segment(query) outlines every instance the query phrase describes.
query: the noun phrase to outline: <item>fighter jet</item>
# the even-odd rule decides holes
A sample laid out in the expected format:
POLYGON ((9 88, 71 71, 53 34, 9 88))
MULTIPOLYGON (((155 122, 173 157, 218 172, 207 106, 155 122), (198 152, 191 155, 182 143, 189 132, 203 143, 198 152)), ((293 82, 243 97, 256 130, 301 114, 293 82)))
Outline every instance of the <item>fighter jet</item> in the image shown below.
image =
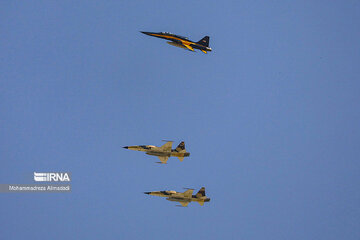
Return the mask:
POLYGON ((202 207, 204 204, 204 202, 208 202, 211 200, 205 194, 205 187, 202 187, 196 195, 192 195, 194 189, 189 189, 182 193, 174 191, 163 191, 145 192, 143 193, 150 195, 163 197, 167 197, 166 200, 178 202, 180 203, 182 207, 186 207, 189 203, 193 201, 198 202, 202 207))
POLYGON ((160 162, 156 162, 159 163, 166 164, 169 157, 173 156, 178 157, 180 161, 183 161, 184 157, 187 157, 191 154, 188 152, 186 152, 185 148, 185 144, 183 141, 175 148, 177 149, 172 149, 172 147, 173 141, 166 141, 166 142, 163 146, 159 147, 158 147, 151 145, 146 145, 126 146, 122 148, 138 151, 142 151, 147 153, 145 154, 156 156, 160 159, 160 162))
POLYGON ((206 53, 213 50, 209 47, 209 36, 206 36, 199 41, 197 42, 192 41, 185 37, 167 32, 157 32, 159 33, 153 32, 142 32, 141 30, 141 33, 151 36, 169 40, 167 43, 174 46, 186 49, 192 51, 194 51, 194 49, 198 49, 205 53, 206 53))

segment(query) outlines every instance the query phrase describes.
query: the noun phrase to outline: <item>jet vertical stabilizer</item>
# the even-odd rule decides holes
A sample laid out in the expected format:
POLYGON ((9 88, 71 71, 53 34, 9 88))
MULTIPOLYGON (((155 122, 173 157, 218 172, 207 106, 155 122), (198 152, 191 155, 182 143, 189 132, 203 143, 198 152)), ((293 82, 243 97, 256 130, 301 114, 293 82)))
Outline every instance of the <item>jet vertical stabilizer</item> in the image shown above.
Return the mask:
POLYGON ((209 36, 206 36, 199 41, 196 43, 207 47, 209 46, 209 36))
POLYGON ((205 196, 206 195, 205 192, 205 187, 202 187, 198 192, 196 195, 197 198, 200 198, 205 196))
POLYGON ((185 148, 185 144, 183 140, 176 148, 175 150, 180 153, 186 152, 185 148))

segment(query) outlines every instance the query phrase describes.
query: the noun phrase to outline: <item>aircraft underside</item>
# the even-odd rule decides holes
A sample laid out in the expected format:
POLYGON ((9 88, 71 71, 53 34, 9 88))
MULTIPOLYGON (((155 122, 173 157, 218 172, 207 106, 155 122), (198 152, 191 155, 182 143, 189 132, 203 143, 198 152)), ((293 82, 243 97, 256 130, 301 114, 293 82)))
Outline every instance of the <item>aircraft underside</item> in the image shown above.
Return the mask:
POLYGON ((191 202, 191 200, 190 199, 178 198, 173 197, 169 197, 165 200, 180 202, 191 202))
POLYGON ((146 154, 154 156, 171 157, 170 156, 172 155, 170 153, 158 152, 146 152, 146 154))

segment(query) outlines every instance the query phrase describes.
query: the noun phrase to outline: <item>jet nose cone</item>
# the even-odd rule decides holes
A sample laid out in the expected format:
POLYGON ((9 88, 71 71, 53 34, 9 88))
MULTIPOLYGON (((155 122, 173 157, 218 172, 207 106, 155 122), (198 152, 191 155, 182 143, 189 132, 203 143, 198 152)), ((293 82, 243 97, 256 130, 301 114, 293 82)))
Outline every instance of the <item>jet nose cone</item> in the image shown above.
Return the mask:
POLYGON ((150 194, 152 192, 144 192, 144 194, 150 194))
POLYGON ((148 35, 150 35, 150 32, 139 31, 142 33, 148 35))
POLYGON ((127 149, 128 149, 128 146, 126 146, 122 148, 127 149))

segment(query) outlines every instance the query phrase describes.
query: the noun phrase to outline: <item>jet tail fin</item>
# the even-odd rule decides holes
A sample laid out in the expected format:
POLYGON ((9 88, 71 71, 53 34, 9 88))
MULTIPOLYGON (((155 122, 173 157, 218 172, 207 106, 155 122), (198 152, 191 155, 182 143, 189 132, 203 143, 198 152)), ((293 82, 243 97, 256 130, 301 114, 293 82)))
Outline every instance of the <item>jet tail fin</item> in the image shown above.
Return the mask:
POLYGON ((209 36, 206 36, 199 41, 196 43, 207 47, 209 46, 209 36))
POLYGON ((202 187, 196 195, 197 198, 200 198, 205 196, 205 187, 202 187))
POLYGON ((175 151, 181 153, 186 152, 185 148, 185 144, 183 140, 176 148, 175 151))

